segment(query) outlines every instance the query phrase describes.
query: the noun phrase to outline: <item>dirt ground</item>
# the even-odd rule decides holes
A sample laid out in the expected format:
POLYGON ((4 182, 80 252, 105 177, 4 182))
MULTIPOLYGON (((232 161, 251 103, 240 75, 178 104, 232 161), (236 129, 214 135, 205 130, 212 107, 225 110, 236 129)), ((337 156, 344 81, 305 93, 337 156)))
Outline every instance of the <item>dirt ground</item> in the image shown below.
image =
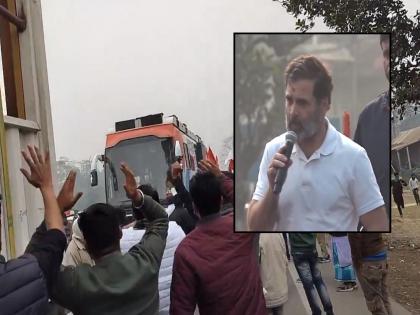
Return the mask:
POLYGON ((400 218, 398 211, 394 203, 392 210, 392 234, 385 234, 389 245, 389 264, 390 268, 389 281, 389 285, 391 296, 413 314, 420 315, 419 282, 420 284, 420 206, 416 206, 411 192, 405 191, 404 196, 406 207, 403 211, 403 219, 400 218))

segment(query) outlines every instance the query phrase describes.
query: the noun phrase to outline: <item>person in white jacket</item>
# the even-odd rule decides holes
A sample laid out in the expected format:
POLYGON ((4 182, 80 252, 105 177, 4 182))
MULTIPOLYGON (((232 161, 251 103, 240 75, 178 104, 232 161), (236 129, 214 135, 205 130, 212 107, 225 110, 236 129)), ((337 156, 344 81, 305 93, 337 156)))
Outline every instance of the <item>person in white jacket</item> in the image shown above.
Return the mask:
POLYGON ((94 261, 91 257, 87 251, 86 247, 86 243, 78 223, 78 219, 75 219, 72 226, 72 238, 68 245, 68 246, 64 254, 62 265, 67 266, 76 266, 82 264, 87 264, 91 266, 95 265, 94 261))
POLYGON ((267 311, 273 315, 283 315, 283 306, 288 298, 288 292, 287 269, 288 262, 284 240, 281 233, 261 233, 259 239, 260 271, 267 311))
POLYGON ((419 184, 418 180, 415 176, 415 174, 412 174, 410 179, 409 180, 409 186, 414 195, 417 206, 420 204, 420 200, 418 192, 419 184))
MULTIPOLYGON (((160 301, 159 306, 159 315, 169 314, 170 300, 170 292, 172 277, 172 269, 175 251, 179 244, 184 239, 185 234, 182 228, 174 221, 169 221, 168 234, 159 272, 158 283, 159 297, 160 301)), ((141 239, 145 231, 146 226, 148 223, 146 220, 136 221, 136 222, 127 228, 122 229, 123 234, 120 243, 121 252, 124 254, 133 246, 137 244, 139 239, 141 239)), ((170 205, 166 210, 169 216, 174 209, 174 205, 170 205)), ((159 198, 149 194, 147 189, 142 189, 143 193, 148 194, 159 201, 159 198)))

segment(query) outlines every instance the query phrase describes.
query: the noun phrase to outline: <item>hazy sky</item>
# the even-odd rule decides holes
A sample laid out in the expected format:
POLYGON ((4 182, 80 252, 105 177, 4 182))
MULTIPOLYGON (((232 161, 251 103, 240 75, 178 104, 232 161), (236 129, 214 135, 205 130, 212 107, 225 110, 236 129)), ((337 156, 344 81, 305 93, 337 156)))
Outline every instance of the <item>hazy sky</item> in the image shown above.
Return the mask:
MULTIPOLYGON (((220 151, 222 140, 233 134, 233 32, 246 31, 294 31, 294 21, 279 4, 271 1, 252 0, 230 1, 223 0, 153 1, 68 0, 52 1, 43 0, 42 5, 50 91, 57 157, 64 156, 74 159, 87 159, 95 153, 103 152, 106 133, 114 126, 114 122, 154 113, 175 114, 194 132, 201 136, 205 143, 220 151)), ((317 30, 326 30, 321 26, 317 30)))
MULTIPOLYGON (((294 20, 281 5, 270 0, 220 0, 150 1, 126 0, 122 1, 100 0, 42 0, 45 39, 56 152, 57 157, 64 156, 74 159, 87 159, 95 153, 103 152, 106 133, 114 128, 114 122, 154 113, 162 112, 166 115, 175 114, 194 132, 201 136, 207 145, 213 146, 220 155, 221 142, 233 133, 233 32, 294 32, 294 20)), ((405 0, 405 4, 410 13, 420 6, 420 0, 405 0)), ((320 21, 312 31, 329 31, 320 21)))

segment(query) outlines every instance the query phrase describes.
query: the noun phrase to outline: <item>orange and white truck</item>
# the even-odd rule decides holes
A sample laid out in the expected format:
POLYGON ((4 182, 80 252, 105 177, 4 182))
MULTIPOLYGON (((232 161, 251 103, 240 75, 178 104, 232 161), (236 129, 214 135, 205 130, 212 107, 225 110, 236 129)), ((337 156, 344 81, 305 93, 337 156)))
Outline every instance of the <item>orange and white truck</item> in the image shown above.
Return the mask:
POLYGON ((167 191, 166 179, 169 166, 174 162, 182 160, 184 185, 188 189, 190 179, 197 169, 199 161, 206 158, 206 148, 201 138, 189 130, 186 124, 180 122, 175 115, 165 117, 160 113, 117 122, 115 124, 115 131, 106 135, 105 153, 96 155, 92 160, 91 171, 91 186, 98 186, 98 176, 97 167, 98 161, 103 162, 104 166, 106 202, 114 206, 128 210, 132 207, 126 196, 124 188, 124 178, 122 173, 119 169, 121 162, 126 162, 134 172, 138 183, 152 185, 158 192, 161 199, 165 199, 167 191))

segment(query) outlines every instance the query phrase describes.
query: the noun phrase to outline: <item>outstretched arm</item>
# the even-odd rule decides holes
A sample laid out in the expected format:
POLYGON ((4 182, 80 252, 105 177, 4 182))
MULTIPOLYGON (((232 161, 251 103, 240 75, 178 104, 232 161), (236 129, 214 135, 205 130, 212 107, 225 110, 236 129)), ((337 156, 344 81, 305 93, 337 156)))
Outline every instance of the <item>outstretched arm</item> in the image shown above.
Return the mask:
POLYGON ((33 186, 40 189, 43 198, 45 210, 45 217, 44 232, 37 230, 32 237, 26 251, 36 257, 39 265, 47 281, 49 287, 61 263, 66 243, 62 218, 58 203, 53 190, 50 161, 48 152, 43 156, 37 147, 28 146, 28 151, 23 151, 22 154, 31 171, 22 168, 21 172, 33 186), (45 228, 48 230, 45 233, 45 228))

